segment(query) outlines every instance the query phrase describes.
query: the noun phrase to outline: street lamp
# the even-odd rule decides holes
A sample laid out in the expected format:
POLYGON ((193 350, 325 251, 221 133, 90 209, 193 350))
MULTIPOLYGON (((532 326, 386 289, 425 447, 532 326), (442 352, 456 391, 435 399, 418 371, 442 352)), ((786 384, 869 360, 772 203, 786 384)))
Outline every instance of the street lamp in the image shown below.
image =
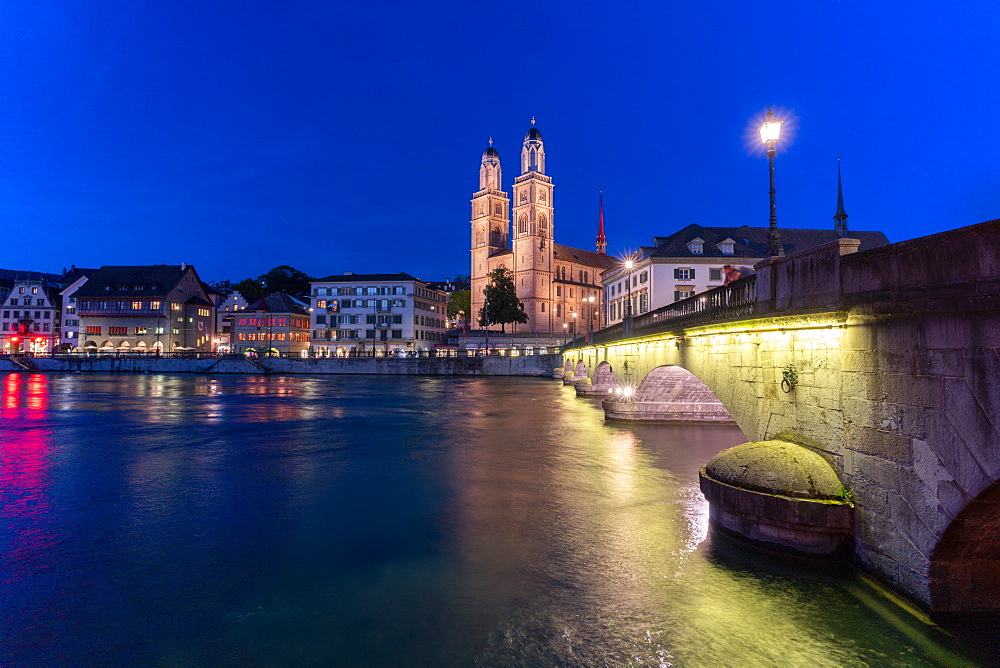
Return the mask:
POLYGON ((632 316, 631 283, 632 284, 631 276, 634 265, 634 262, 631 258, 624 261, 624 267, 626 271, 627 295, 626 312, 625 316, 626 320, 625 327, 625 335, 628 336, 631 334, 632 316))
POLYGON ((767 147, 767 154, 769 161, 770 195, 769 242, 768 254, 772 257, 785 255, 777 227, 776 218, 774 172, 774 159, 776 152, 775 147, 778 140, 783 120, 775 118, 771 110, 768 110, 765 120, 758 129, 762 143, 767 147))
POLYGON ((568 342, 568 323, 564 322, 562 326, 564 330, 564 342, 563 347, 565 348, 568 342))
POLYGON ((576 312, 572 312, 571 330, 573 338, 574 344, 576 338, 577 328, 576 324, 578 315, 576 312))
POLYGON ((592 295, 583 300, 588 303, 588 319, 587 340, 588 344, 592 339, 593 327, 593 317, 594 313, 593 309, 593 305, 595 301, 595 297, 592 295))

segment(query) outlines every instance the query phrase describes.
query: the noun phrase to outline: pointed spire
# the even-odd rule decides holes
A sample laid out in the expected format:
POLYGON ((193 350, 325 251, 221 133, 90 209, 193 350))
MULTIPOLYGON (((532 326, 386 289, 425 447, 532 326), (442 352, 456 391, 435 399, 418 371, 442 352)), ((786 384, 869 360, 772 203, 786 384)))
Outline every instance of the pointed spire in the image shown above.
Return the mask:
POLYGON ((489 144, 492 148, 494 141, 491 136, 489 139, 489 144))
POLYGON ((536 120, 534 115, 533 115, 530 122, 533 127, 536 123, 536 120))
POLYGON ((606 246, 607 246, 604 227, 603 198, 603 192, 601 189, 599 196, 599 228, 596 240, 596 249, 599 254, 604 255, 606 254, 606 246))
POLYGON ((838 183, 837 211, 834 217, 835 223, 835 230, 840 237, 845 237, 848 232, 846 221, 848 217, 844 209, 841 172, 841 153, 837 153, 838 183))

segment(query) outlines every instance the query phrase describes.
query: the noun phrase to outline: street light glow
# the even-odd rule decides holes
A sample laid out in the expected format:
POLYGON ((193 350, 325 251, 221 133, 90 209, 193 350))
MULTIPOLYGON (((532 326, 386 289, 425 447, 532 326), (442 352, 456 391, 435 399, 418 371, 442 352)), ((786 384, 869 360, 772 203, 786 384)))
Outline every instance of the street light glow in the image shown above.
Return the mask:
POLYGON ((768 145, 778 141, 783 120, 774 118, 773 112, 769 110, 764 121, 758 129, 762 143, 768 145))

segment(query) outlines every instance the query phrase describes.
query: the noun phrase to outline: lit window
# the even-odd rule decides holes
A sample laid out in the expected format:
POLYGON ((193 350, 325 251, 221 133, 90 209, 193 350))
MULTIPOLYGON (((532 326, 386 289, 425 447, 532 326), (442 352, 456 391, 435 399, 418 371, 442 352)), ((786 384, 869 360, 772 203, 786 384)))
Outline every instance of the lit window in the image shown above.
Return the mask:
POLYGON ((140 301, 132 301, 131 306, 132 310, 141 310, 142 308, 142 302, 140 301))

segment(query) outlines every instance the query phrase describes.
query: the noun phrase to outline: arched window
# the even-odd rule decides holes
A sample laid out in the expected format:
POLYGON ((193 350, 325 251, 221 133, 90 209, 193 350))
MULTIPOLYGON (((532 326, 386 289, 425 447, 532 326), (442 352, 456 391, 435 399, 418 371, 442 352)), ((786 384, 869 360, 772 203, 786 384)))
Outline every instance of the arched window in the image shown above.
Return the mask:
POLYGON ((502 246, 503 242, 503 238, 501 228, 498 226, 492 229, 490 237, 490 246, 502 246))
POLYGON ((484 245, 485 241, 484 237, 484 233, 482 229, 478 229, 476 233, 476 245, 479 246, 484 245))
POLYGON ((547 219, 545 215, 539 215, 538 221, 539 233, 543 236, 547 236, 547 219))
POLYGON ((500 204, 499 203, 495 205, 495 215, 498 217, 502 216, 502 208, 500 204))
POLYGON ((518 229, 519 234, 526 234, 528 230, 528 220, 526 215, 522 215, 519 220, 518 229))

